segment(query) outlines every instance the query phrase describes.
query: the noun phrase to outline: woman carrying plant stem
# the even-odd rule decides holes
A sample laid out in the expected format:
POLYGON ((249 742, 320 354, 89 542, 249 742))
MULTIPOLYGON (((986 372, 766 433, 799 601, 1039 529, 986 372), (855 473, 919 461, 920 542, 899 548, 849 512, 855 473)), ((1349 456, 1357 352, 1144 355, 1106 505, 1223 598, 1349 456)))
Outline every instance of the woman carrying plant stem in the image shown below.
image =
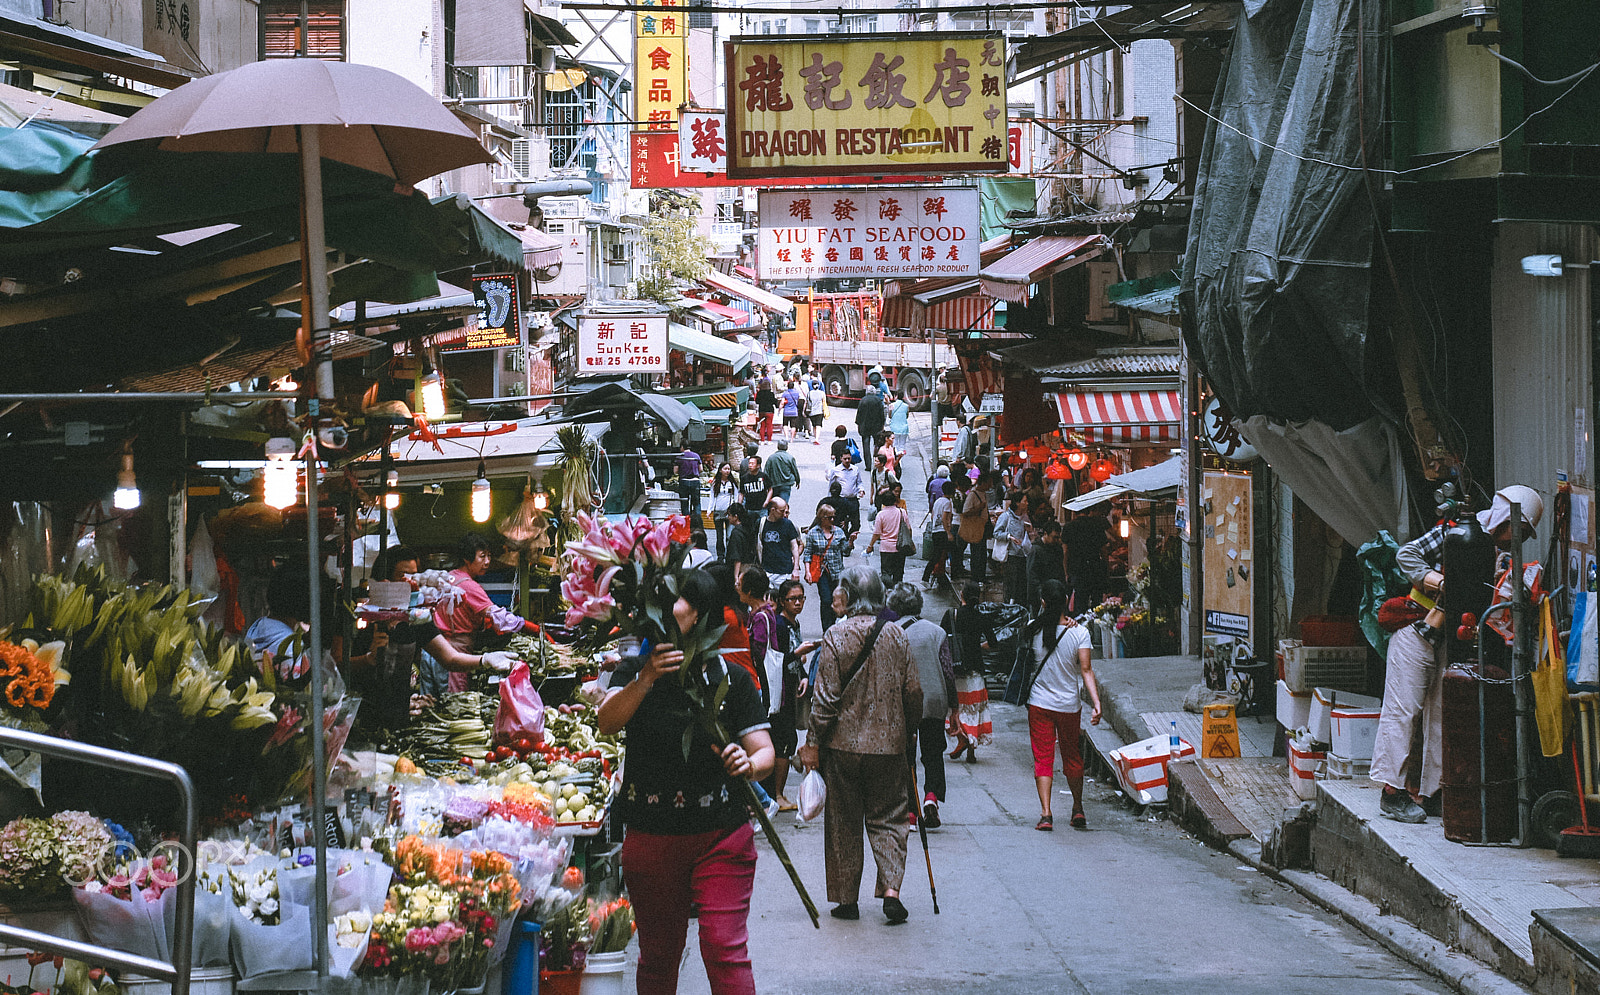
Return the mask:
MULTIPOLYGON (((774 756, 767 718, 755 683, 748 673, 711 655, 705 669, 713 687, 726 678, 730 684, 719 714, 733 741, 719 752, 703 728, 696 728, 687 751, 682 747, 685 730, 693 720, 693 704, 676 675, 685 655, 670 645, 658 645, 646 655, 625 660, 598 712, 598 726, 605 735, 627 729, 630 755, 617 805, 627 829, 621 856, 623 874, 637 917, 640 952, 636 987, 640 995, 668 995, 677 991, 679 968, 691 910, 697 910, 701 953, 713 995, 753 995, 755 988, 748 951, 747 923, 757 855, 744 798, 729 788, 728 778, 756 780, 770 772, 774 756)), ((690 632, 703 614, 715 617, 725 602, 717 581, 701 570, 684 571, 672 613, 679 632, 690 632)))
POLYGON ((1092 668, 1089 632, 1068 613, 1066 585, 1052 579, 1041 586, 1041 614, 1025 629, 1021 639, 1032 652, 1032 679, 1023 686, 1022 694, 1027 706, 1035 779, 1041 806, 1041 817, 1035 829, 1052 831, 1053 757, 1058 741, 1064 774, 1074 800, 1069 824, 1076 829, 1087 828, 1083 807, 1083 765, 1080 747, 1081 687, 1092 705, 1090 724, 1099 724, 1102 713, 1096 680, 1092 668))

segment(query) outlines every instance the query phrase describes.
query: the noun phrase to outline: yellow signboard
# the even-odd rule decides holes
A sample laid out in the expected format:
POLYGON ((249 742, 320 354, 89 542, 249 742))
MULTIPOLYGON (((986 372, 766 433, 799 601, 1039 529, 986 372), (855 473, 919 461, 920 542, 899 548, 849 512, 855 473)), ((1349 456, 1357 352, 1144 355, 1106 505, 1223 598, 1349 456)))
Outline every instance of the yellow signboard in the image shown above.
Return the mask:
MULTIPOLYGON (((639 130, 660 130, 677 132, 677 108, 688 103, 685 17, 680 9, 657 10, 641 9, 635 15, 635 59, 634 112, 635 128, 639 130)), ((656 6, 653 0, 646 0, 646 8, 656 6)))
POLYGON ((875 175, 887 173, 1006 172, 1005 40, 999 32, 851 36, 847 39, 746 37, 727 42, 728 142, 727 173, 733 178, 809 175, 875 175))

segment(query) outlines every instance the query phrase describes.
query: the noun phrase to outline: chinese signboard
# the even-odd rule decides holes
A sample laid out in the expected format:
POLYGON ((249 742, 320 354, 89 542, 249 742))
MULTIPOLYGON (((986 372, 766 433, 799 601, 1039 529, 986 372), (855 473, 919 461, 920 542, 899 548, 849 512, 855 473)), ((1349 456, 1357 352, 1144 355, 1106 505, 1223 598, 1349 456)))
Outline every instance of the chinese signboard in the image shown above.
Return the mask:
POLYGON ((960 171, 1004 172, 1007 167, 1007 130, 1005 88, 1005 40, 1000 33, 853 36, 846 40, 743 38, 727 43, 728 175, 739 179, 783 175, 880 175, 891 169, 929 173, 960 171))
MULTIPOLYGON (((640 128, 676 132, 678 108, 688 102, 685 16, 677 9, 660 10, 640 9, 635 16, 635 43, 634 120, 640 128)), ((645 0, 644 8, 657 6, 652 0, 645 0)))
POLYGON ((679 121, 679 169, 686 172, 725 173, 727 160, 725 137, 725 111, 684 110, 679 121))
MULTIPOLYGON (((635 189, 680 188, 715 188, 748 186, 747 182, 731 179, 722 171, 710 173, 683 167, 680 161, 680 136, 677 132, 635 131, 630 134, 631 156, 630 186, 635 189)), ((812 188, 824 185, 844 185, 861 182, 859 177, 833 176, 796 176, 764 180, 762 186, 788 186, 812 188)), ((936 178, 918 174, 891 175, 878 177, 882 183, 929 183, 936 178)), ((547 207, 547 217, 553 216, 547 207)))
POLYGON ((665 372, 668 368, 668 317, 664 315, 624 316, 583 314, 578 316, 578 375, 618 373, 665 372))
POLYGON ((979 196, 976 187, 872 188, 828 190, 764 191, 760 196, 759 268, 762 280, 806 280, 826 278, 975 277, 980 271, 979 196))
POLYGON ((472 276, 472 290, 479 310, 475 322, 467 322, 465 344, 450 351, 463 351, 520 347, 523 343, 521 302, 516 276, 512 274, 484 274, 472 276))
POLYGON ((145 48, 162 56, 174 65, 200 69, 198 50, 201 43, 199 0, 143 0, 144 11, 143 38, 145 48))

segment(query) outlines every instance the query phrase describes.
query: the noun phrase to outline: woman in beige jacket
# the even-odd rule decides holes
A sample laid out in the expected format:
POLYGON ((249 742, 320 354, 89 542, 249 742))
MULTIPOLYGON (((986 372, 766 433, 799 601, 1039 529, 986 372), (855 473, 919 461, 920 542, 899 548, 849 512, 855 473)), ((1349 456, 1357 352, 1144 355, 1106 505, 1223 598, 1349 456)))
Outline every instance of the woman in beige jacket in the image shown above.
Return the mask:
POLYGON ((824 635, 806 745, 797 754, 801 764, 820 771, 827 787, 824 820, 827 892, 835 919, 859 919, 858 896, 864 864, 861 842, 863 827, 877 867, 875 895, 883 899, 883 910, 889 925, 903 923, 909 915, 899 896, 907 850, 909 803, 908 735, 915 732, 923 711, 922 689, 904 630, 883 618, 884 588, 877 570, 858 565, 843 572, 835 596, 841 617, 824 635))
POLYGON ((984 470, 980 472, 973 485, 967 491, 960 511, 961 521, 957 536, 969 552, 968 570, 970 578, 981 585, 985 581, 988 559, 988 553, 985 543, 989 521, 989 500, 992 483, 991 471, 984 470))

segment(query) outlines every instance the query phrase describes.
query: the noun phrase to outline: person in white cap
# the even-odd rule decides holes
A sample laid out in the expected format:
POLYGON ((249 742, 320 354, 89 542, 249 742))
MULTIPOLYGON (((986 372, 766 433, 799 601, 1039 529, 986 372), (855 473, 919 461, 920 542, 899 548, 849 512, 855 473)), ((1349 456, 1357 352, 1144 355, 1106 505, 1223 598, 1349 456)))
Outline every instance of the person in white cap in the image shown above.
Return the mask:
MULTIPOLYGON (((1433 796, 1440 786, 1442 766, 1442 678, 1447 659, 1443 629, 1443 608, 1433 604, 1423 620, 1402 627, 1392 635, 1387 655, 1384 695, 1369 777, 1381 786, 1380 814, 1396 821, 1419 824, 1427 817, 1417 799, 1433 796), (1412 756, 1413 733, 1419 720, 1423 724, 1421 757, 1412 756)), ((1478 523, 1503 551, 1531 537, 1542 516, 1544 500, 1531 487, 1512 485, 1497 491, 1488 510, 1477 513, 1478 523), (1513 502, 1520 504, 1522 526, 1514 528, 1509 510, 1513 502)), ((1395 561, 1415 587, 1414 597, 1439 599, 1443 588, 1442 560, 1448 523, 1442 523, 1398 549, 1395 561)))

